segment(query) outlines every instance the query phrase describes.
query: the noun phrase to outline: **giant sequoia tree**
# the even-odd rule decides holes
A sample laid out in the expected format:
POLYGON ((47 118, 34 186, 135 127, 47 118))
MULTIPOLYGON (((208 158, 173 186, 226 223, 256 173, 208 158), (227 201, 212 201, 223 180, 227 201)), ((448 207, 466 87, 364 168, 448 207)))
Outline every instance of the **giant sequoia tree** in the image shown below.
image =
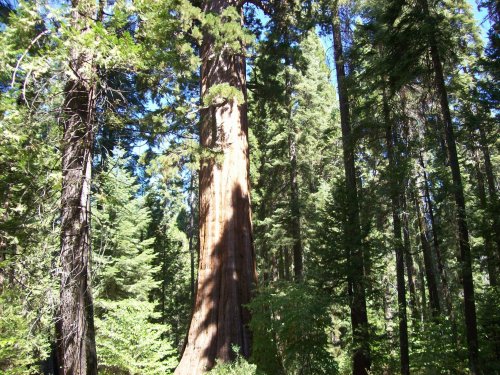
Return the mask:
POLYGON ((253 247, 250 202, 248 134, 246 94, 246 75, 243 34, 238 32, 240 21, 238 1, 203 1, 203 10, 208 20, 214 21, 216 30, 225 37, 225 41, 217 40, 215 30, 205 27, 201 49, 201 95, 204 107, 201 113, 200 142, 206 153, 200 164, 200 220, 200 253, 197 289, 194 310, 182 359, 175 374, 200 374, 214 366, 216 359, 227 361, 234 357, 232 346, 237 345, 244 356, 250 356, 251 337, 247 324, 251 318, 245 306, 249 301, 256 281, 255 259, 253 247))

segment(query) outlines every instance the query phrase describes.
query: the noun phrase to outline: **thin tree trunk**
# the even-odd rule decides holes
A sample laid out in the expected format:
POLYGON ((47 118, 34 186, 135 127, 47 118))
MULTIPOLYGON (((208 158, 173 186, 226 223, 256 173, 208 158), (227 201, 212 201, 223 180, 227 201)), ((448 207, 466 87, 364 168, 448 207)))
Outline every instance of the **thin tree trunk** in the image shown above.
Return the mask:
POLYGON ((391 322, 393 321, 394 315, 392 309, 391 286, 389 282, 388 277, 384 277, 382 282, 384 285, 383 305, 384 317, 384 330, 387 335, 387 340, 394 346, 394 335, 393 328, 391 322))
POLYGON ((433 242, 434 251, 435 251, 437 267, 439 275, 439 279, 441 282, 442 300, 444 301, 446 308, 446 312, 450 320, 453 341, 456 345, 456 349, 459 349, 458 329, 452 303, 451 295, 449 289, 448 278, 444 264, 444 260, 442 256, 439 244, 436 224, 434 214, 434 206, 432 202, 427 174, 422 152, 420 152, 419 157, 421 166, 423 171, 424 185, 424 196, 425 204, 429 217, 433 242))
MULTIPOLYGON (((1 224, 6 223, 8 219, 10 201, 11 197, 11 192, 10 188, 11 184, 7 184, 4 194, 2 198, 3 202, 2 204, 2 208, 4 212, 1 219, 1 224)), ((7 258, 8 246, 7 237, 0 230, 0 266, 7 258)), ((7 274, 10 273, 7 269, 7 267, 0 267, 0 293, 2 293, 4 288, 7 274)), ((7 262, 3 263, 6 264, 7 262)))
MULTIPOLYGON (((300 199, 299 194, 298 171, 297 130, 292 119, 292 84, 289 69, 291 66, 291 56, 287 53, 285 57, 285 98, 287 111, 288 131, 288 140, 290 168, 290 234, 293 240, 293 261, 294 279, 301 282, 303 275, 303 252, 302 243, 301 224, 300 199)), ((289 37, 287 31, 285 31, 285 42, 289 45, 289 37)))
POLYGON ((419 290, 421 299, 421 305, 420 303, 421 309, 421 317, 420 321, 423 323, 427 318, 427 308, 426 310, 427 303, 427 299, 425 285, 424 266, 423 268, 422 262, 419 256, 415 257, 418 268, 418 284, 417 286, 419 290))
MULTIPOLYGON (((58 362, 61 374, 74 375, 90 375, 97 374, 97 362, 93 316, 93 305, 90 281, 90 254, 91 250, 90 229, 90 193, 92 158, 92 149, 94 138, 95 87, 89 74, 94 68, 92 64, 92 56, 83 53, 75 47, 70 50, 70 65, 73 71, 77 73, 78 79, 70 79, 65 86, 65 96, 63 112, 62 171, 61 219, 61 245, 60 262, 61 272, 60 303, 56 325, 58 352, 58 362)), ((72 0, 72 26, 77 28, 94 16, 95 6, 90 3, 81 4, 78 0, 72 0)))
POLYGON ((294 276, 296 281, 302 280, 303 274, 303 255, 300 216, 300 207, 299 194, 298 177, 297 154, 297 147, 295 129, 291 129, 289 136, 290 171, 291 194, 290 197, 291 225, 291 233, 293 240, 293 254, 294 276))
POLYGON ((353 375, 367 375, 371 365, 369 341, 369 330, 366 303, 363 250, 361 240, 360 219, 354 156, 355 143, 352 136, 350 120, 347 83, 346 78, 338 7, 335 5, 332 23, 334 44, 334 55, 336 70, 341 119, 343 154, 346 183, 348 214, 345 230, 345 243, 350 263, 349 277, 352 288, 350 305, 353 336, 353 375))
POLYGON ((289 281, 292 280, 291 273, 292 263, 292 258, 290 252, 291 252, 289 248, 288 247, 284 247, 284 276, 285 280, 289 281))
MULTIPOLYGON (((201 111, 201 146, 219 152, 220 156, 202 158, 200 173, 200 255, 196 298, 185 349, 175 375, 195 375, 202 374, 214 366, 215 360, 228 361, 235 358, 231 347, 236 344, 245 358, 251 355, 251 336, 248 326, 250 314, 245 305, 249 304, 256 281, 255 256, 252 241, 252 233, 250 199, 247 105, 236 96, 231 98, 220 98, 201 111)), ((246 78, 245 57, 228 50, 218 51, 214 48, 214 37, 206 30, 201 47, 201 95, 204 99, 216 85, 226 84, 238 90, 246 99, 246 78)), ((203 12, 219 14, 229 6, 238 6, 239 0, 205 0, 203 4, 203 12)))
POLYGON ((388 182, 391 199, 393 222, 393 238, 396 257, 396 273, 397 283, 398 305, 400 356, 400 368, 401 374, 409 375, 410 371, 409 360, 408 328, 407 324, 406 299, 406 292, 404 274, 404 246, 402 237, 401 212, 401 205, 400 201, 401 191, 403 186, 397 170, 397 162, 395 159, 393 130, 387 96, 384 88, 383 95, 383 109, 386 128, 386 138, 387 152, 389 164, 389 175, 388 182))
POLYGON ((492 217, 493 223, 493 229, 495 236, 496 248, 497 252, 497 256, 500 260, 500 216, 498 213, 499 208, 496 184, 489 150, 488 145, 486 134, 482 126, 478 126, 480 137, 479 141, 481 149, 484 157, 484 161, 486 178, 490 200, 490 205, 489 210, 492 217))
POLYGON ((278 261, 278 276, 279 280, 284 280, 286 279, 285 274, 285 267, 284 252, 282 247, 279 248, 278 261))
MULTIPOLYGON (((453 193, 455 198, 456 208, 456 216, 458 228, 460 255, 461 274, 464 294, 464 303, 466 334, 467 338, 470 370, 472 375, 477 375, 481 373, 479 365, 479 349, 474 289, 472 267, 472 262, 466 213, 464 192, 453 126, 449 105, 447 91, 445 83, 442 63, 435 35, 435 31, 432 27, 429 34, 429 44, 432 62, 434 70, 436 87, 440 102, 443 119, 449 162, 453 183, 453 193)), ((420 0, 425 17, 431 22, 429 9, 427 0, 420 0)))
POLYGON ((493 247, 489 225, 486 215, 488 209, 486 195, 484 180, 480 165, 480 160, 477 151, 475 153, 477 184, 477 192, 479 200, 480 209, 485 213, 482 215, 481 232, 484 240, 484 244, 489 280, 491 286, 497 286, 496 261, 494 254, 493 247))
POLYGON ((424 266, 429 294, 429 300, 433 316, 437 316, 441 313, 441 309, 439 301, 438 290, 436 282, 437 280, 434 270, 431 249, 427 236, 427 232, 425 221, 421 209, 418 195, 415 198, 415 207, 417 215, 417 221, 424 262, 424 266))
POLYGON ((418 322, 418 313, 417 298, 415 284, 415 276, 416 274, 411 251, 411 244, 409 222, 409 218, 407 205, 406 200, 406 194, 402 194, 403 224, 403 236, 404 252, 405 262, 407 273, 408 283, 408 287, 410 295, 409 305, 412 317, 414 323, 418 322))
POLYGON ((444 295, 443 298, 446 304, 447 314, 453 319, 452 303, 448 283, 448 279, 444 265, 444 261, 440 249, 434 214, 434 206, 431 197, 428 177, 422 153, 421 151, 419 154, 419 162, 423 172, 424 192, 425 203, 430 223, 434 250, 436 257, 437 266, 440 278, 442 290, 444 295))
POLYGON ((163 324, 166 324, 166 319, 167 317, 165 307, 166 309, 166 297, 167 275, 167 259, 166 255, 167 251, 167 245, 163 239, 161 242, 163 246, 162 247, 162 264, 161 268, 162 272, 162 284, 161 307, 161 315, 163 324))

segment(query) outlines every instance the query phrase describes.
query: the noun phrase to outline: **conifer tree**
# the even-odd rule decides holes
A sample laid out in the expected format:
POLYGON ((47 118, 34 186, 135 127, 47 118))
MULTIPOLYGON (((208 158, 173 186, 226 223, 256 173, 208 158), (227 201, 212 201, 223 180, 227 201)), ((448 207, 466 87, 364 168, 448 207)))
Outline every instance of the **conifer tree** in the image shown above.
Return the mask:
POLYGON ((325 51, 318 36, 311 29, 303 36, 295 51, 281 46, 279 33, 274 30, 274 25, 270 25, 269 40, 262 41, 258 47, 260 54, 251 77, 250 113, 251 131, 259 145, 252 145, 252 164, 258 172, 253 204, 255 208, 255 235, 256 251, 261 257, 263 283, 251 305, 253 315, 251 324, 255 341, 252 357, 259 369, 269 373, 317 373, 324 374, 334 372, 337 364, 324 348, 328 341, 325 332, 329 319, 329 295, 316 282, 318 269, 312 249, 318 211, 326 191, 329 187, 338 145, 334 131, 334 91, 330 81, 330 72, 327 66, 325 51), (290 219, 293 213, 290 206, 292 181, 290 170, 296 167, 296 172, 301 225, 304 262, 303 278, 299 284, 292 273, 294 240, 290 219), (297 165, 291 166, 289 142, 291 130, 295 140, 297 165), (273 57, 275 53, 291 53, 295 64, 273 57), (310 302, 303 308, 291 308, 293 304, 306 299, 310 302))
POLYGON ((498 0, 477 0, 491 27, 484 47, 468 0, 365 1, 232 0, 49 1, 19 2, 0 0, 0 361, 0 374, 56 373, 151 374, 176 372, 180 374, 269 374, 463 373, 497 373, 500 355, 498 273, 500 269, 498 197, 498 0), (92 319, 96 327, 97 366, 92 348, 92 319), (255 262, 263 283, 255 290, 255 262), (406 298, 412 317, 406 320, 406 298), (334 96, 337 84, 340 109, 334 96), (250 182, 254 188, 250 207, 250 182), (255 44, 245 26, 255 35, 255 44))
POLYGON ((251 336, 247 325, 250 319, 250 315, 245 305, 250 301, 256 280, 255 258, 252 237, 250 193, 245 50, 248 39, 242 29, 239 1, 202 1, 202 7, 206 23, 202 29, 203 37, 200 53, 202 65, 201 70, 201 95, 203 106, 201 113, 200 142, 207 154, 201 161, 199 186, 200 192, 199 210, 200 222, 200 252, 197 289, 194 309, 185 348, 176 374, 200 374, 216 365, 214 360, 228 361, 235 357, 232 347, 236 344, 245 358, 251 353, 251 336))
POLYGON ((470 250, 470 245, 468 225, 466 214, 464 191, 458 156, 454 129, 450 109, 440 53, 437 45, 434 27, 429 25, 432 20, 427 0, 421 0, 420 3, 427 25, 430 29, 428 40, 435 78, 436 90, 439 95, 450 167, 453 181, 453 193, 455 198, 457 223, 458 227, 462 283, 463 283, 464 297, 465 320, 469 355, 469 360, 470 370, 472 374, 480 374, 479 361, 476 311, 472 270, 472 262, 470 250))
MULTIPOLYGON (((329 81, 330 73, 326 64, 324 51, 317 36, 309 31, 300 43, 300 52, 280 47, 278 34, 274 31, 269 33, 269 40, 258 46, 261 53, 250 82, 252 88, 251 129, 258 142, 258 156, 255 151, 252 158, 257 165, 260 177, 256 182, 254 203, 255 219, 256 243, 258 254, 277 266, 267 270, 265 283, 277 278, 290 279, 292 260, 297 240, 296 224, 300 223, 300 258, 304 257, 307 265, 307 251, 311 239, 308 232, 313 224, 315 205, 313 197, 323 188, 332 169, 331 163, 334 153, 331 134, 333 130, 332 112, 335 102, 333 89, 329 81), (281 61, 272 55, 279 52, 289 54, 295 62, 287 64, 285 57, 281 61), (295 160, 292 164, 289 140, 293 138, 295 160), (290 204, 290 200, 298 200, 294 203, 299 209, 298 213, 290 204), (292 189, 297 191, 292 194, 292 189)), ((307 272, 305 268, 302 276, 307 277, 307 272)))
MULTIPOLYGON (((63 118, 62 167, 63 176, 61 202, 61 274, 60 305, 56 324, 59 366, 64 374, 97 374, 97 362, 90 276, 90 189, 92 169, 92 149, 95 133, 95 72, 96 66, 92 64, 93 57, 91 52, 86 52, 73 47, 70 51, 68 64, 73 74, 65 85, 65 98, 63 104, 63 118)), ((87 33, 90 20, 94 18, 97 10, 92 2, 74 0, 72 4, 71 23, 77 33, 87 33)))
POLYGON ((361 233, 356 171, 355 164, 355 139, 351 130, 349 96, 345 68, 346 63, 343 50, 341 28, 341 19, 339 15, 339 4, 335 2, 332 8, 332 24, 334 47, 334 53, 340 109, 346 189, 348 193, 347 201, 349 206, 347 220, 345 224, 346 238, 346 244, 351 264, 349 287, 351 298, 350 305, 354 345, 353 362, 353 375, 367 374, 370 369, 371 362, 370 358, 368 318, 367 313, 364 275, 365 271, 363 249, 361 243, 361 233))
POLYGON ((398 160, 396 156, 394 141, 394 133, 387 95, 385 91, 385 87, 383 87, 383 105, 384 119, 386 123, 386 137, 387 151, 389 166, 389 179, 393 221, 394 243, 396 258, 396 265, 398 297, 399 334, 401 365, 401 374, 409 375, 410 371, 408 333, 406 291, 404 275, 404 247, 402 235, 401 210, 402 182, 397 169, 398 160))
POLYGON ((93 210, 93 230, 92 237, 94 250, 95 288, 95 305, 97 350, 99 362, 99 371, 106 374, 119 371, 131 374, 156 374, 173 370, 175 363, 175 352, 165 337, 170 333, 167 326, 153 322, 158 319, 158 314, 155 310, 157 302, 150 302, 153 290, 159 288, 159 282, 155 280, 160 270, 154 266, 153 239, 146 237, 151 215, 145 204, 144 196, 138 196, 138 187, 133 176, 126 169, 126 161, 121 150, 115 150, 113 158, 108 160, 105 169, 96 177, 97 191, 92 200, 93 210))

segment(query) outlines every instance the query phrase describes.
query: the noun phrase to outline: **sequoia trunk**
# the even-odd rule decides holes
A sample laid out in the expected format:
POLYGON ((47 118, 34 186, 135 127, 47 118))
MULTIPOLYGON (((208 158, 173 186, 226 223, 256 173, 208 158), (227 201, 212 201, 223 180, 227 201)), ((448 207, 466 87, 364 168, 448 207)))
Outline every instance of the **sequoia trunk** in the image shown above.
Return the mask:
MULTIPOLYGON (((213 154, 202 159, 200 169, 200 222, 200 253, 197 288, 193 314, 183 355, 175 374, 197 375, 205 372, 213 367, 216 360, 229 361, 235 357, 231 346, 238 346, 243 356, 249 357, 251 348, 251 337, 248 326, 250 315, 245 305, 249 303, 256 280, 255 257, 252 242, 252 234, 250 200, 248 132, 246 102, 241 98, 246 98, 245 59, 243 52, 214 49, 214 37, 205 30, 201 50, 201 96, 205 99, 216 91, 230 87, 239 94, 232 97, 219 97, 206 104, 201 113, 201 145, 213 154)), ((203 3, 203 12, 221 14, 228 6, 235 6, 240 2, 233 0, 208 0, 203 3)))

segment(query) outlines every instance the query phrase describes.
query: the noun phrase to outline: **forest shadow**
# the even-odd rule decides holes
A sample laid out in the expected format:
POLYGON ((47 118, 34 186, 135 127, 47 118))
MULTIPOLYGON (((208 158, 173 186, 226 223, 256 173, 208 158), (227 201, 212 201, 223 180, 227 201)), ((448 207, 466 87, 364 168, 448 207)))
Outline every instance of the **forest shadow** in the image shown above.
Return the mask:
MULTIPOLYGON (((244 193, 240 185, 236 185, 231 192, 231 214, 223 207, 209 207, 215 200, 207 201, 200 200, 200 223, 205 222, 205 228, 200 230, 200 255, 197 288, 193 312, 182 360, 195 363, 203 362, 208 370, 216 364, 216 359, 223 361, 235 360, 236 354, 233 350, 234 345, 238 347, 241 355, 250 357, 251 333, 248 326, 250 319, 250 312, 245 306, 249 303, 256 283, 255 257, 251 234, 250 201, 248 194, 244 193), (214 238, 220 232, 219 239, 214 238)), ((200 198, 213 184, 213 175, 211 171, 214 166, 211 162, 200 170, 200 198)))

